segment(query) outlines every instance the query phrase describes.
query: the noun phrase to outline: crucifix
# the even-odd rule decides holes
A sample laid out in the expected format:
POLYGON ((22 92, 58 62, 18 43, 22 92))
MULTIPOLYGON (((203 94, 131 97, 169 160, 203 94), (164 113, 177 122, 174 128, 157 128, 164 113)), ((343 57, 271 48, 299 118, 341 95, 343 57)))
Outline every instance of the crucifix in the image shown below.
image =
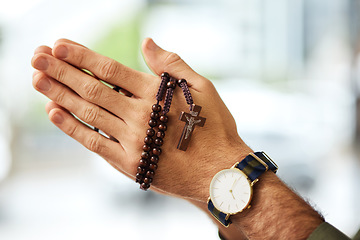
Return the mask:
POLYGON ((181 121, 185 122, 185 126, 182 133, 180 140, 178 144, 177 149, 184 151, 186 151, 187 148, 193 131, 194 131, 195 126, 198 126, 203 127, 205 123, 206 118, 200 117, 199 115, 202 107, 194 104, 191 105, 190 113, 188 113, 182 112, 179 118, 181 121))

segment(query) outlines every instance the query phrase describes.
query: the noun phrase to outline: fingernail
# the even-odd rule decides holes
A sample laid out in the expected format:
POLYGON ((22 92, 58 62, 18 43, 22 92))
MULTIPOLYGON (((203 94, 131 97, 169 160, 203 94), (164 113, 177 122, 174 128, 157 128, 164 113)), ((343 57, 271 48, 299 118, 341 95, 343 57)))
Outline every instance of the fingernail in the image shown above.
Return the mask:
POLYGON ((60 58, 66 58, 68 55, 68 51, 67 47, 66 47, 62 45, 58 46, 57 46, 54 53, 55 55, 55 57, 60 58))
POLYGON ((51 86, 51 84, 49 80, 50 79, 44 78, 43 78, 39 80, 36 85, 37 88, 43 91, 47 91, 50 90, 51 86))
POLYGON ((36 60, 34 64, 34 67, 39 70, 45 70, 47 69, 49 64, 48 63, 47 59, 44 57, 40 57, 37 59, 36 60))
POLYGON ((59 124, 63 123, 64 119, 62 115, 59 113, 55 113, 52 117, 51 119, 54 123, 59 124))
POLYGON ((161 48, 151 39, 150 40, 148 44, 148 49, 153 50, 151 51, 155 51, 161 48))

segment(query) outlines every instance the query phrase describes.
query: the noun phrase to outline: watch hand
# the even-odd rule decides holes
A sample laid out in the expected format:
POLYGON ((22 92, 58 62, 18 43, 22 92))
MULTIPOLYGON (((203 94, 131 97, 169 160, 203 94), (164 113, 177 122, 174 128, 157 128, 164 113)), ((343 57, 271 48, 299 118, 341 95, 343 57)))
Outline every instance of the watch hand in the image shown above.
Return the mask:
POLYGON ((236 184, 239 179, 236 179, 233 184, 231 188, 232 189, 234 189, 235 184, 236 184))
POLYGON ((234 200, 236 200, 233 194, 233 191, 231 189, 230 192, 234 200))

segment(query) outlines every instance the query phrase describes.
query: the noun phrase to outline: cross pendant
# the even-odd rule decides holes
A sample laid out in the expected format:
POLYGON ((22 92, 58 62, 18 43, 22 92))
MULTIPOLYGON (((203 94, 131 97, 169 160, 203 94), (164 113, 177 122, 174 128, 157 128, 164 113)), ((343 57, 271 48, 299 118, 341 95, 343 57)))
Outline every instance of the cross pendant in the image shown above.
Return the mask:
POLYGON ((180 140, 178 144, 177 149, 184 151, 186 151, 187 148, 193 131, 194 131, 195 126, 198 126, 203 127, 205 123, 206 119, 207 118, 199 117, 199 115, 202 107, 194 104, 192 104, 191 107, 190 113, 188 113, 182 112, 179 118, 181 121, 185 122, 185 126, 182 133, 180 140))

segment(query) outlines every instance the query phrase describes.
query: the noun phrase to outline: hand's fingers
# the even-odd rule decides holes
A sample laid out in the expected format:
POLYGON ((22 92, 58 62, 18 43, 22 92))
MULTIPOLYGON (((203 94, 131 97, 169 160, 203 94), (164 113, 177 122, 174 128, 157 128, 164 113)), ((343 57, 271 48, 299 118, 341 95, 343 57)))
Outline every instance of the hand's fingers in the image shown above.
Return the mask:
POLYGON ((147 74, 139 72, 119 63, 116 61, 81 46, 62 41, 55 43, 53 50, 53 55, 58 58, 67 62, 79 68, 88 70, 94 74, 99 78, 109 83, 125 89, 135 95, 135 96, 142 97, 149 87, 149 84, 153 85, 156 78, 152 79, 147 74))
POLYGON ((63 39, 58 39, 56 42, 56 44, 64 43, 68 43, 80 46, 81 47, 87 48, 87 47, 83 45, 68 39, 62 38, 63 39))
POLYGON ((35 49, 34 54, 40 53, 44 53, 47 54, 52 55, 52 49, 50 47, 43 45, 35 49))
POLYGON ((57 107, 56 105, 51 105, 53 106, 49 106, 49 119, 59 128, 65 133, 83 145, 88 149, 98 154, 108 161, 110 164, 118 166, 118 169, 124 172, 131 173, 132 177, 134 174, 134 169, 136 169, 131 162, 128 162, 128 158, 125 152, 119 143, 117 143, 105 137, 89 128, 80 122, 76 119, 70 114, 62 109, 57 107))
POLYGON ((186 79, 189 84, 194 88, 198 90, 201 86, 199 85, 208 80, 198 74, 185 63, 177 54, 170 52, 164 50, 154 43, 154 41, 150 38, 146 38, 143 42, 142 46, 142 50, 145 60, 149 67, 155 74, 160 75, 164 72, 168 72, 172 76, 178 79, 182 79, 182 78, 186 79))
POLYGON ((45 106, 45 109, 48 115, 52 109, 56 108, 60 108, 62 110, 67 112, 67 110, 61 106, 57 104, 53 101, 49 101, 45 106))
POLYGON ((43 73, 38 73, 40 74, 35 75, 33 81, 34 88, 42 93, 58 104, 66 109, 70 112, 73 113, 82 120, 87 123, 100 129, 106 133, 111 135, 121 142, 124 138, 127 139, 128 132, 128 128, 124 122, 120 119, 101 108, 84 100, 68 88, 56 81, 50 78, 43 73))
POLYGON ((99 106, 109 111, 127 121, 133 112, 136 99, 127 97, 118 93, 92 77, 78 69, 52 56, 40 52, 33 57, 32 62, 33 67, 64 84, 81 96, 82 98, 99 106))

